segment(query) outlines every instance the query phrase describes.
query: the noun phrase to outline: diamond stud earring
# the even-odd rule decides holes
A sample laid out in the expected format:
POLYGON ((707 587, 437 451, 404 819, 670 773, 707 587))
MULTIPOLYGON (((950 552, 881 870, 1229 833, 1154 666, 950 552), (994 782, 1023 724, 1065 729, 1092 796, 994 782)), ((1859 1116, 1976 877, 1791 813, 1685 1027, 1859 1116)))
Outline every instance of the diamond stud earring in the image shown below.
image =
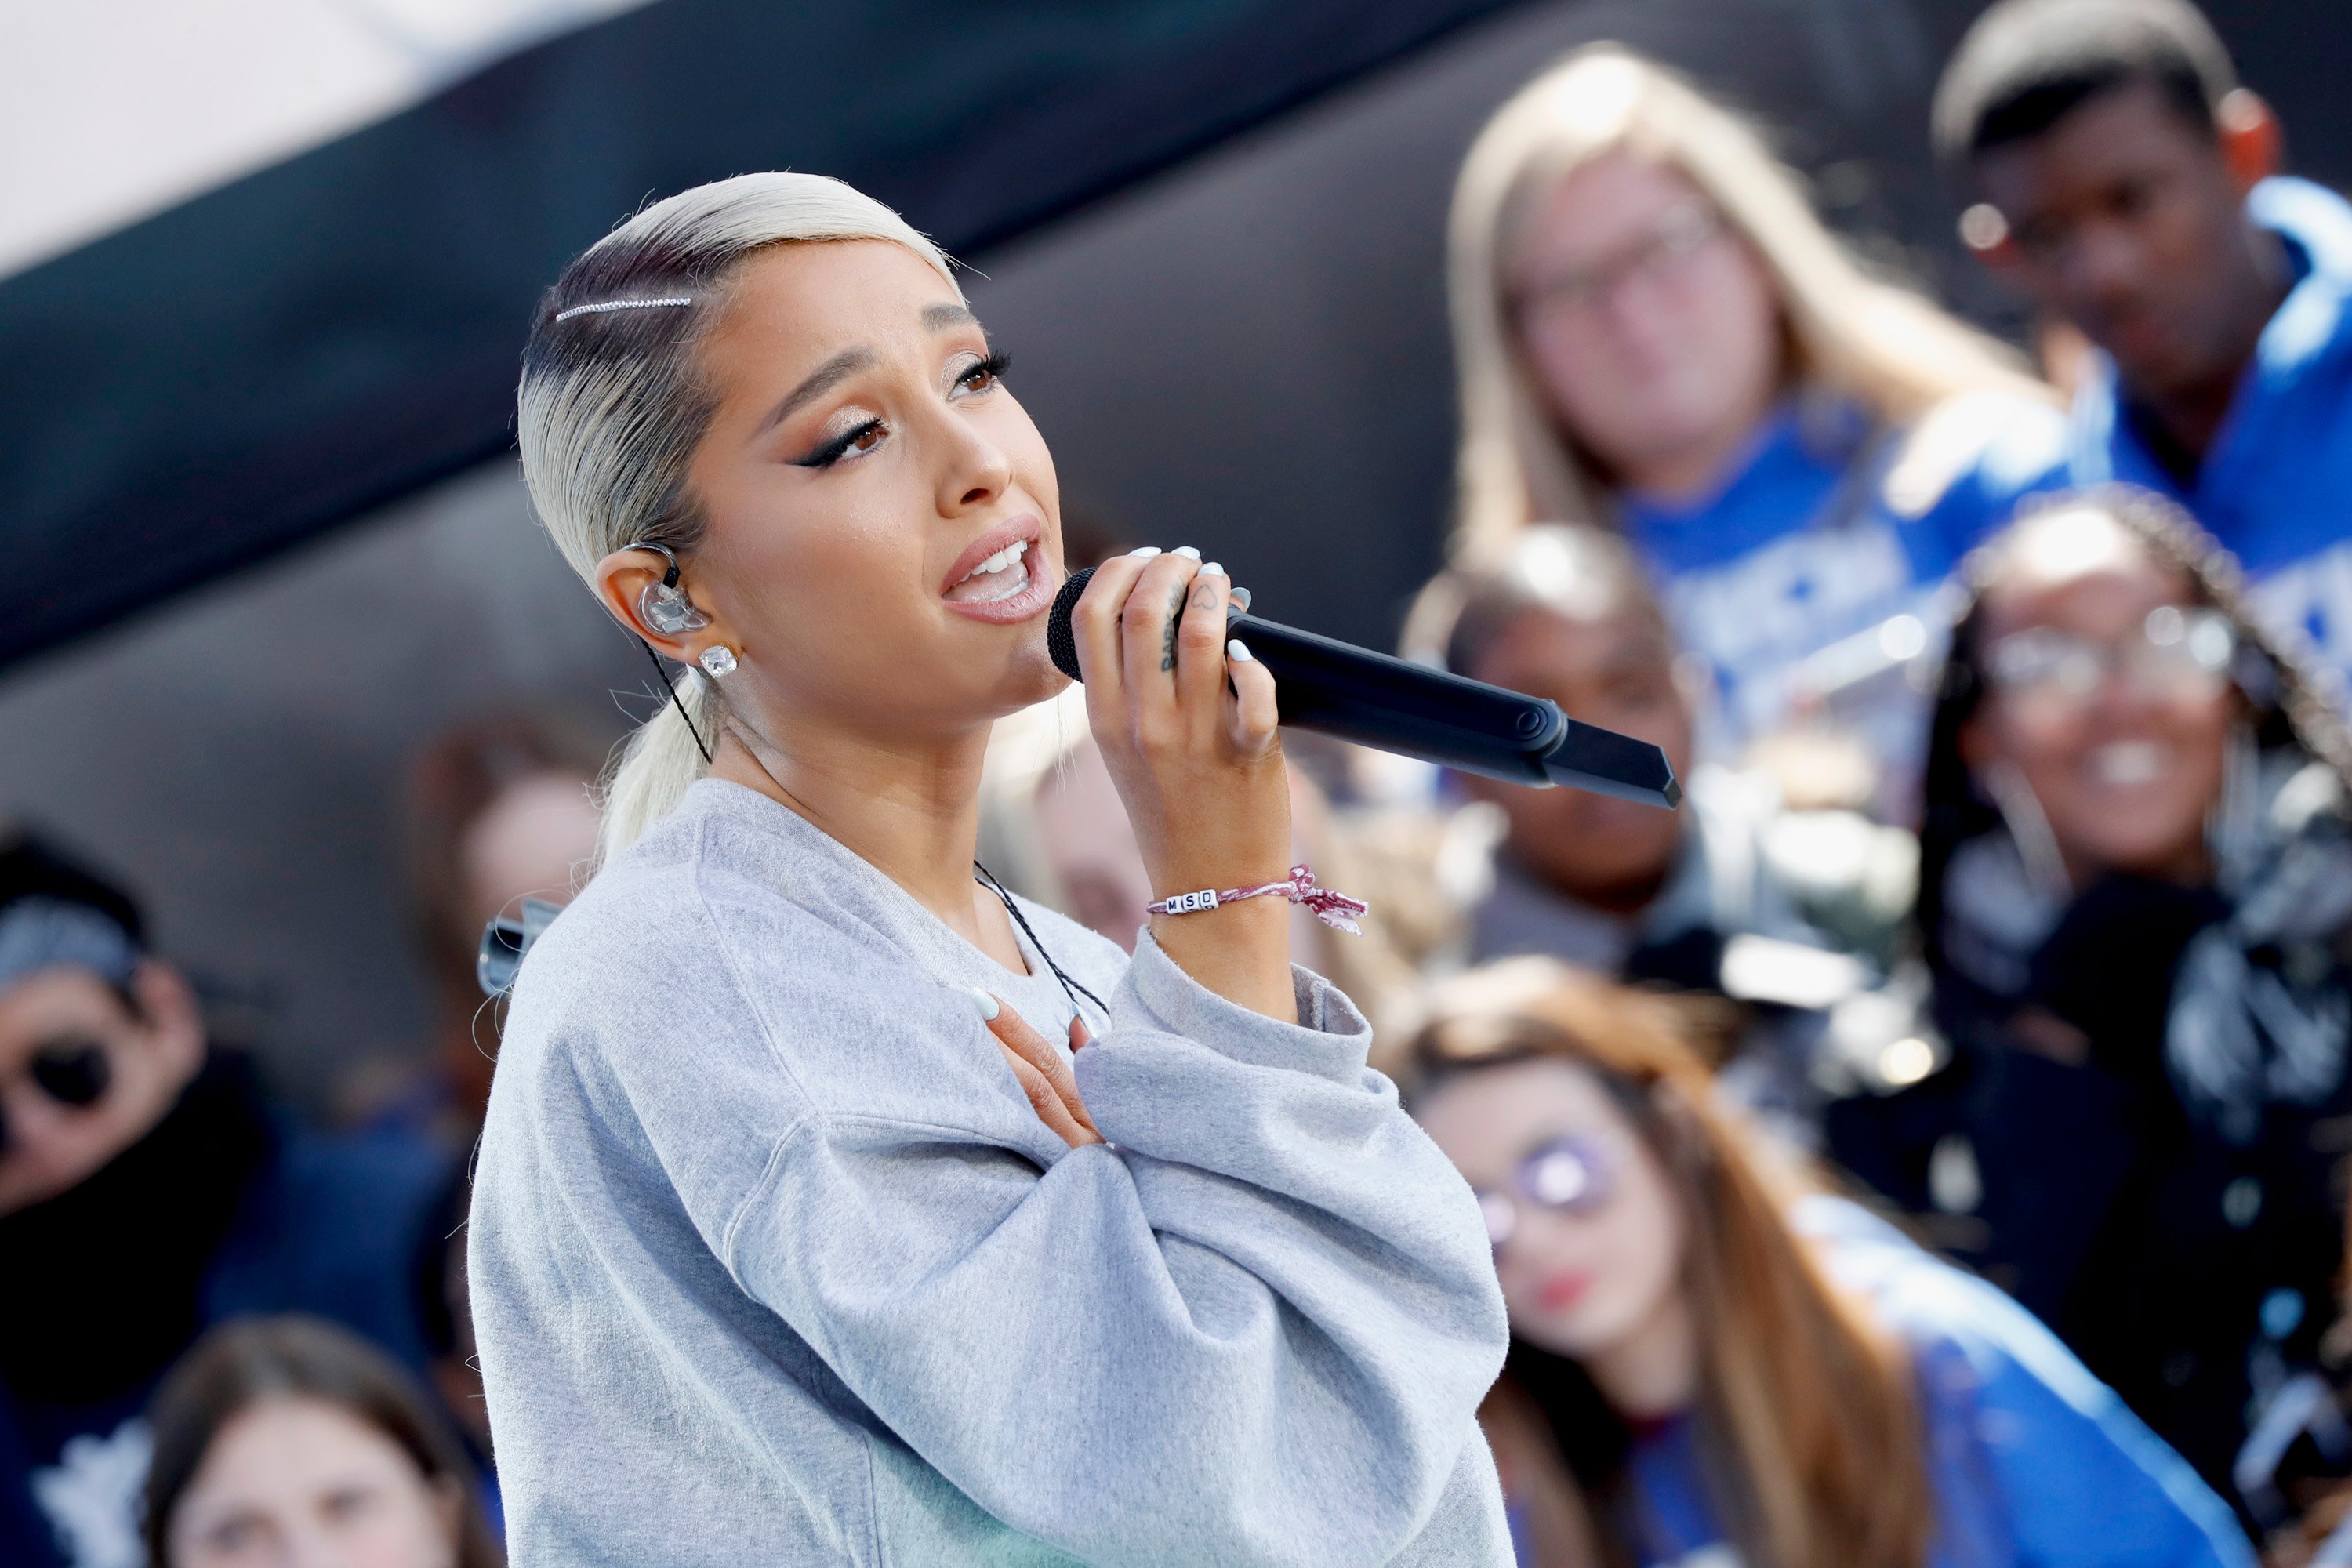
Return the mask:
POLYGON ((698 655, 697 662, 706 674, 712 679, 722 678, 735 670, 738 661, 732 650, 724 644, 714 644, 698 655))

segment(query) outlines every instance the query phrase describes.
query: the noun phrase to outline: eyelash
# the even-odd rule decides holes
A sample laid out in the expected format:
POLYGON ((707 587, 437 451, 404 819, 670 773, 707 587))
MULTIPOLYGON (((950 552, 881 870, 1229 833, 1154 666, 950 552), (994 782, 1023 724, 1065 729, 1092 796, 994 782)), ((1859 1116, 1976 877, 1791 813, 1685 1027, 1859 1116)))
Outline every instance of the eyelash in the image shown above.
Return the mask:
POLYGON ((956 385, 961 386, 977 377, 984 377, 989 384, 999 382, 1010 367, 1012 361, 1010 354, 1003 352, 994 352, 988 357, 971 364, 958 377, 956 385))
MULTIPOLYGON (((847 455, 859 440, 870 433, 884 428, 884 422, 878 419, 868 419, 828 441, 803 458, 791 460, 797 466, 821 469, 832 467, 847 455)), ((970 365, 958 376, 955 384, 961 388, 979 377, 991 387, 1001 379, 1012 363, 1009 353, 998 352, 970 365)))
POLYGON ((817 469, 827 468, 835 465, 865 436, 883 428, 883 420, 868 419, 828 441, 803 458, 791 460, 797 466, 817 469))

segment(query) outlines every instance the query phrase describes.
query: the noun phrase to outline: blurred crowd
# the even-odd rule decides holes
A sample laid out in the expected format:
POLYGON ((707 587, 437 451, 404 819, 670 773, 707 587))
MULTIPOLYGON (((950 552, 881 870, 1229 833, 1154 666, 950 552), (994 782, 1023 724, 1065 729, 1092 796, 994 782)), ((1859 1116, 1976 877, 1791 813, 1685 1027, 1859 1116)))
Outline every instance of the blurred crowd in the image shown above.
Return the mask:
MULTIPOLYGON (((1552 66, 1495 113, 1461 171, 1447 249, 1463 435, 1446 567, 1412 605, 1406 652, 1663 746, 1687 789, 1681 811, 1451 774, 1292 734, 1295 858, 1372 907, 1358 937, 1299 918, 1296 950, 1374 1017, 1379 1065, 1481 1198, 1515 1339, 1484 1415, 1524 1565, 2352 1564, 2352 1309, 2346 1260, 2352 1005, 2352 204, 2283 172, 2283 132, 2187 0, 2001 0, 1948 61, 1932 111, 1935 147, 1966 201, 1961 238, 2038 313, 2031 359, 1854 258, 1756 128, 1667 68, 1607 46, 1552 66)), ((601 747, 553 720, 522 715, 453 732, 415 764, 408 803, 411 889, 437 1020, 410 1061, 353 1077, 331 1132, 291 1115, 149 940, 134 897, 74 856, 29 836, 0 847, 0 1560, 89 1568, 339 1561, 399 1567, 499 1562, 497 1488, 464 1291, 465 1158, 488 1100, 499 1022, 474 973, 481 927, 526 895, 561 902, 593 859, 601 747)), ((981 858, 1009 886, 1131 946, 1153 894, 1075 694, 1000 723, 983 790, 981 858)), ((1135 541, 1070 521, 1071 569, 1135 541)))

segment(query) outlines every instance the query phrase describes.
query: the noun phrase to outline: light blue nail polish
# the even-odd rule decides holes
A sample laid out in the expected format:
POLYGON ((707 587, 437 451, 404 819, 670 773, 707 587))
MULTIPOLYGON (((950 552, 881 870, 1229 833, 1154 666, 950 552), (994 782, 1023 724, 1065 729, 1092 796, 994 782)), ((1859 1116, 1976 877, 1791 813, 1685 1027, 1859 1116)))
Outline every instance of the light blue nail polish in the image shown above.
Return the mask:
POLYGON ((1205 563, 1201 567, 1199 576, 1223 576, 1226 574, 1225 570, 1220 563, 1212 561, 1205 563))
POLYGON ((992 1021, 1000 1016, 1001 1006, 995 997, 987 991, 975 987, 967 992, 982 1021, 992 1021))
POLYGON ((1246 663, 1255 661, 1255 657, 1240 638, 1228 639, 1227 651, 1230 659, 1234 662, 1246 663))
POLYGON ((1130 558, 1148 558, 1156 556, 1163 552, 1158 547, 1145 546, 1129 552, 1130 558))
POLYGON ((1196 562, 1202 560, 1201 553, 1196 548, 1190 546, 1181 546, 1175 549, 1174 553, 1187 557, 1196 562))

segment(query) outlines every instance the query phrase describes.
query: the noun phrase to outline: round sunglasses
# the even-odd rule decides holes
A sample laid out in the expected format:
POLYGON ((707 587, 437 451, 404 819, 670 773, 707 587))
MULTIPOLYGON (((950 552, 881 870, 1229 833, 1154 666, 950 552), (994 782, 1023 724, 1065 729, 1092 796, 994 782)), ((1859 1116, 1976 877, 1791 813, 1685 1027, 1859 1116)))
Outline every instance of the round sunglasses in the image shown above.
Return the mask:
POLYGON ((1507 1189, 1476 1189, 1475 1193, 1492 1246, 1498 1255, 1518 1228, 1520 1203, 1529 1203, 1554 1213, 1573 1215, 1591 1215, 1605 1205, 1614 1191, 1616 1163, 1598 1140, 1570 1132, 1548 1141, 1528 1152, 1515 1168, 1507 1189))
MULTIPOLYGON (((111 1085, 111 1060, 106 1047, 95 1039, 66 1038, 47 1043, 35 1052, 24 1072, 34 1087, 58 1106, 74 1110, 87 1110, 99 1103, 111 1085)), ((0 1105, 0 1154, 5 1154, 11 1139, 5 1105, 0 1105)))

